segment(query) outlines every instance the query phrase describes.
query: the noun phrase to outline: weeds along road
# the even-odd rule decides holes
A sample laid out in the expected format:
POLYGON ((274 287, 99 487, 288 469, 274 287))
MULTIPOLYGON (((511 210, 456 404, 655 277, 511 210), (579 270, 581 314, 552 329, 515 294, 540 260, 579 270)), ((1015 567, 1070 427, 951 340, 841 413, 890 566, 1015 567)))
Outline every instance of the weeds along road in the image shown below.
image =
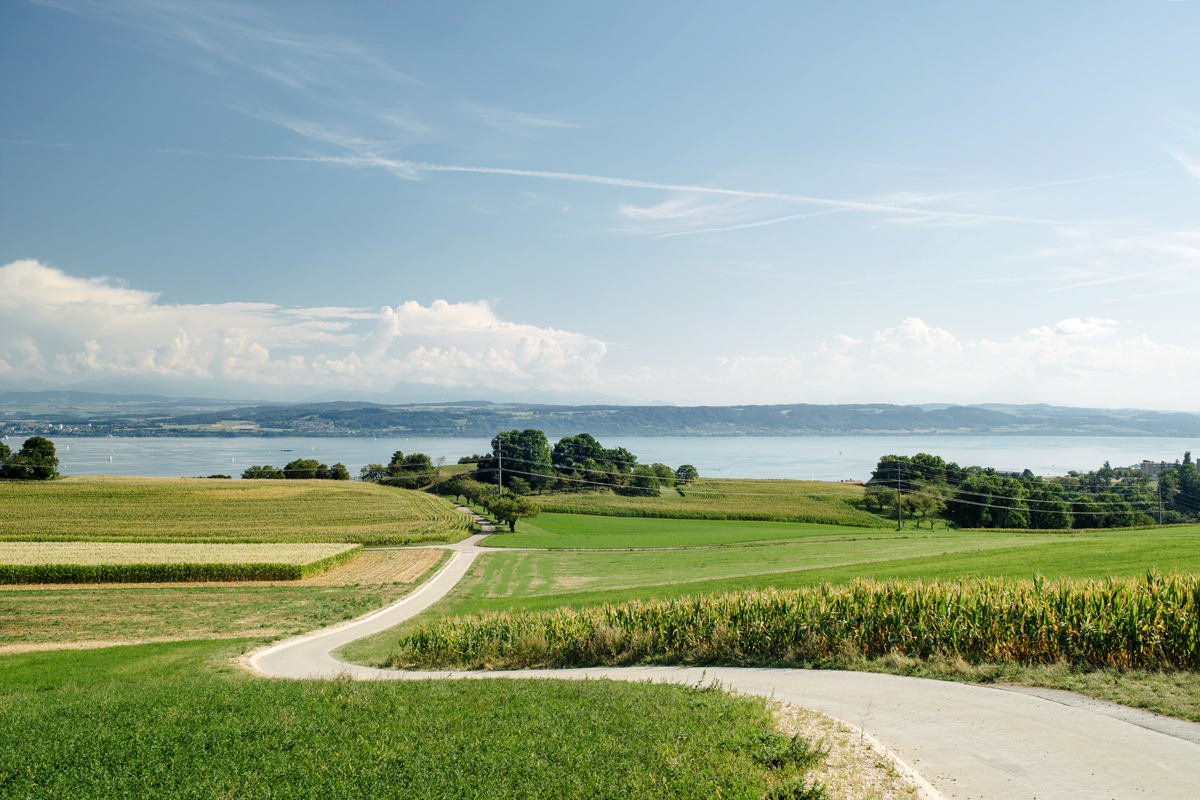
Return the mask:
POLYGON ((248 657, 252 669, 267 676, 298 679, 331 679, 341 677, 368 680, 539 678, 645 680, 693 684, 718 681, 727 688, 813 708, 858 727, 881 742, 926 782, 925 797, 969 800, 1121 800, 1130 799, 1193 800, 1200 795, 1200 725, 1063 692, 1037 689, 990 687, 874 673, 790 669, 651 667, 476 672, 426 672, 385 670, 343 663, 329 654, 340 646, 410 619, 446 594, 465 574, 479 551, 479 536, 445 547, 456 554, 428 584, 395 605, 362 619, 271 646, 248 657))

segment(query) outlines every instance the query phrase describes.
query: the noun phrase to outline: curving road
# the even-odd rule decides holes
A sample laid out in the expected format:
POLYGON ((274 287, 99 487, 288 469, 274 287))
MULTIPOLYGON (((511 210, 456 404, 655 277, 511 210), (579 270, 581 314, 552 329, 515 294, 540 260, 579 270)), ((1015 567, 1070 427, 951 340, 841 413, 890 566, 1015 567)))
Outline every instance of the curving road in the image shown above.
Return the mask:
POLYGON ((729 688, 813 708, 865 730, 914 771, 926 798, 1054 800, 1121 800, 1131 799, 1194 800, 1200 796, 1200 724, 1173 719, 1064 692, 1016 687, 989 687, 873 673, 782 669, 653 667, 477 672, 428 672, 383 670, 340 662, 329 653, 351 641, 388 628, 418 614, 449 591, 461 579, 480 550, 477 536, 445 548, 455 552, 449 563, 423 588, 388 608, 364 618, 273 645, 248 657, 251 669, 268 676, 298 679, 326 679, 343 676, 362 679, 602 678, 696 684, 716 680, 729 688))

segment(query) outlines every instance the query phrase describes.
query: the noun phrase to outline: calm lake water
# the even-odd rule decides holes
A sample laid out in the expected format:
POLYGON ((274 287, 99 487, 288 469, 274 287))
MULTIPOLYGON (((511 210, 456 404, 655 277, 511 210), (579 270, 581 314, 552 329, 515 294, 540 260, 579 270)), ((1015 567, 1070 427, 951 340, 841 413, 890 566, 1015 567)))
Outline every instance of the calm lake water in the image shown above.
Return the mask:
MULTIPOLYGON (((644 463, 659 462, 675 467, 686 462, 695 466, 703 477, 774 478, 832 480, 868 478, 879 457, 886 454, 911 455, 924 451, 964 465, 990 466, 1009 472, 1027 468, 1040 475, 1061 475, 1072 469, 1083 471, 1099 468, 1107 460, 1114 466, 1128 466, 1144 459, 1175 461, 1188 449, 1200 454, 1200 440, 1172 438, 1007 436, 989 437, 955 436, 847 436, 843 437, 605 437, 600 440, 605 447, 624 446, 644 463)), ((454 464, 460 456, 489 451, 489 439, 416 437, 382 438, 93 438, 49 437, 56 443, 62 475, 124 475, 162 477, 184 477, 228 474, 237 477, 248 466, 270 464, 279 467, 296 458, 314 458, 329 464, 342 462, 354 476, 366 463, 387 463, 394 451, 421 452, 454 464)), ((21 443, 10 437, 7 444, 15 451, 21 443)))

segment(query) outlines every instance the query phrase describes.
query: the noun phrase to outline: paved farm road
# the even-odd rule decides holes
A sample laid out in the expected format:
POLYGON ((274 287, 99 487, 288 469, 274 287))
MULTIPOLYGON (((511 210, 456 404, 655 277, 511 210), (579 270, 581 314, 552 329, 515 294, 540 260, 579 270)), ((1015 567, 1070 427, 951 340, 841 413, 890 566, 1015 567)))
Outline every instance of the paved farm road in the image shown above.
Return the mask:
POLYGON ((988 687, 872 673, 780 669, 647 667, 493 672, 401 672, 345 664, 328 655, 339 646, 409 619, 437 600, 460 580, 479 551, 475 537, 447 548, 457 552, 451 562, 422 589, 389 608, 369 617, 272 646, 251 656, 251 666, 265 675, 289 678, 423 679, 430 678, 476 679, 510 677, 601 678, 690 683, 719 680, 724 686, 817 709, 866 730, 928 781, 927 798, 1051 800, 1123 800, 1127 798, 1200 799, 1200 724, 1172 719, 1063 692, 988 687))

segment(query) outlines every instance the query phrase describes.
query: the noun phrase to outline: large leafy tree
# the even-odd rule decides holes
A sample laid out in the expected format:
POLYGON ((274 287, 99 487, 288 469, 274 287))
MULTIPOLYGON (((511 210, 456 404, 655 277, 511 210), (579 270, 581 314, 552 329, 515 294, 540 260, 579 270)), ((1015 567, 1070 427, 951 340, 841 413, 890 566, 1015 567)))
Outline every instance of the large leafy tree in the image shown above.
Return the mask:
POLYGON ((591 435, 587 433, 582 433, 575 436, 563 437, 554 447, 552 453, 552 463, 554 467, 563 470, 573 470, 583 466, 587 461, 602 462, 604 450, 598 441, 591 435))
POLYGON ((540 512, 537 506, 527 497, 515 497, 503 496, 485 499, 485 507, 499 522, 509 525, 510 532, 514 532, 518 519, 536 517, 540 512))
POLYGON ((503 470, 506 485, 513 478, 519 478, 528 483, 530 487, 540 492, 554 480, 553 460, 551 450, 544 432, 537 429, 515 430, 500 432, 492 441, 492 454, 479 462, 480 477, 495 483, 497 470, 503 470))
POLYGON ((7 446, 8 454, 0 453, 3 463, 0 467, 0 476, 10 479, 27 480, 48 480, 59 476, 57 469, 59 462, 53 442, 41 436, 34 436, 27 439, 20 450, 14 454, 7 446))

